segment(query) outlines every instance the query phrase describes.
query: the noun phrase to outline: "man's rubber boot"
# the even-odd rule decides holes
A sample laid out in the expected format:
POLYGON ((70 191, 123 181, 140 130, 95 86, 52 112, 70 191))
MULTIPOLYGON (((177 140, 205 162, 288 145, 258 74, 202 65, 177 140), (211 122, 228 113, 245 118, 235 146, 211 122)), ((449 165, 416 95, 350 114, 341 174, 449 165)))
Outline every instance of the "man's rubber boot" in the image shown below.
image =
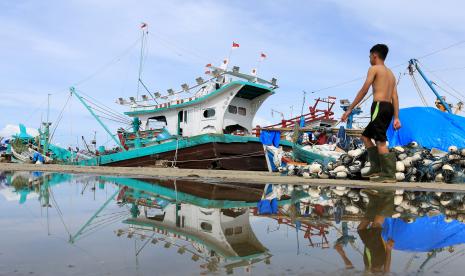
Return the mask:
POLYGON ((380 172, 381 172, 380 163, 380 158, 378 152, 378 150, 376 146, 367 149, 368 157, 368 159, 370 163, 370 168, 368 172, 364 174, 362 174, 362 177, 367 178, 379 176, 380 172))
POLYGON ((396 177, 396 156, 394 152, 393 152, 385 154, 379 154, 381 171, 379 177, 375 177, 370 179, 370 181, 381 183, 393 183, 397 182, 396 177))

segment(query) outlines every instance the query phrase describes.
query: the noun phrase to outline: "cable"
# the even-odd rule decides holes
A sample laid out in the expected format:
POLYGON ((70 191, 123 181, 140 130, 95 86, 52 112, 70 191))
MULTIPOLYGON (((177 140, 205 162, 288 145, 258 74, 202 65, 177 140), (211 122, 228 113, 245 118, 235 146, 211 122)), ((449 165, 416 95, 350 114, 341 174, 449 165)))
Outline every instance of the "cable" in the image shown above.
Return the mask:
POLYGON ((462 40, 455 43, 440 49, 434 51, 419 57, 416 59, 421 59, 434 55, 438 53, 449 49, 460 45, 465 43, 465 40, 462 40))
POLYGON ((56 130, 63 116, 64 111, 69 101, 72 96, 71 94, 70 94, 67 99, 59 115, 56 120, 56 125, 55 123, 54 129, 53 129, 49 139, 48 143, 52 143, 50 142, 52 141, 56 130))
POLYGON ((424 105, 424 106, 428 106, 427 102, 423 94, 422 93, 420 88, 413 74, 410 74, 411 78, 415 88, 416 88, 417 92, 418 93, 421 100, 424 105))
POLYGON ((91 74, 73 84, 73 86, 78 86, 90 80, 99 74, 103 72, 108 68, 115 63, 120 62, 121 58, 128 54, 139 42, 142 38, 139 38, 136 40, 127 48, 120 54, 108 62, 106 63, 91 74))
MULTIPOLYGON (((346 85, 356 81, 361 80, 365 78, 365 76, 361 77, 360 77, 345 81, 332 85, 318 89, 310 91, 310 93, 314 93, 319 92, 346 85)), ((431 52, 423 55, 416 58, 417 60, 426 58, 441 52, 460 45, 465 43, 465 39, 440 49, 431 52)), ((391 67, 391 69, 393 69, 403 65, 407 65, 408 63, 409 62, 404 62, 391 67)))
MULTIPOLYGON (((452 90, 463 98, 465 98, 465 95, 461 93, 455 89, 445 81, 442 79, 436 74, 432 72, 430 73, 442 82, 448 87, 450 88, 448 89, 452 89, 452 90)), ((422 63, 418 62, 421 66, 428 70, 428 68, 422 63)))

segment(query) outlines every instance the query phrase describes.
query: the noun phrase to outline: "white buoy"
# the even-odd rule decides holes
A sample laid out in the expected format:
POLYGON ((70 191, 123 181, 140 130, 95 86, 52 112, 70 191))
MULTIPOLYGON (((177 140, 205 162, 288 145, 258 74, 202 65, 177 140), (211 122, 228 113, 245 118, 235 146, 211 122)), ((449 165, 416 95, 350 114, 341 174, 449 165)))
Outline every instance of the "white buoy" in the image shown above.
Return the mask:
POLYGON ((402 153, 398 155, 398 159, 401 160, 403 160, 408 157, 407 154, 403 153, 402 153))
POLYGON ((456 153, 458 150, 457 146, 449 146, 448 148, 448 152, 451 153, 456 153))
POLYGON ((356 150, 352 150, 348 151, 348 155, 354 158, 355 158, 361 155, 364 152, 360 149, 354 149, 356 150))
POLYGON ((405 166, 403 162, 401 161, 397 161, 396 164, 396 171, 399 172, 404 172, 405 170, 405 166))
POLYGON ((446 216, 444 220, 446 223, 450 223, 455 220, 451 217, 450 216, 446 216))
POLYGON ((413 142, 409 143, 409 146, 412 148, 417 148, 418 147, 418 143, 415 141, 411 141, 413 142))
POLYGON ((396 146, 395 148, 394 146, 394 150, 399 153, 402 153, 406 150, 404 148, 400 146, 396 146))
POLYGON ((411 157, 412 161, 418 161, 422 159, 421 155, 420 153, 416 153, 411 157))
POLYGON ((410 157, 408 157, 403 160, 402 161, 404 164, 405 168, 411 167, 412 165, 412 158, 410 157))
POLYGON ((337 167, 332 171, 336 173, 341 172, 347 172, 347 168, 344 166, 342 165, 337 167))
POLYGON ((318 163, 313 163, 311 164, 309 169, 310 173, 318 173, 322 171, 322 165, 318 163))
POLYGON ((343 171, 338 172, 336 174, 336 178, 341 179, 347 178, 347 172, 343 171))
POLYGON ((409 209, 410 207, 411 206, 410 201, 407 200, 403 200, 400 206, 405 209, 409 209))
POLYGON ((394 204, 397 206, 401 205, 403 200, 403 196, 401 195, 396 195, 394 198, 394 204))
POLYGON ((397 172, 396 175, 396 180, 399 181, 403 181, 405 178, 405 174, 402 172, 397 172))
POLYGON ((361 211, 360 210, 357 206, 353 205, 349 205, 345 207, 345 210, 350 213, 353 214, 357 214, 361 211))
POLYGON ((428 159, 425 159, 422 161, 423 165, 427 166, 433 163, 433 161, 428 159))
POLYGON ((361 174, 363 175, 367 173, 368 173, 368 172, 370 169, 370 167, 365 167, 361 169, 361 174))

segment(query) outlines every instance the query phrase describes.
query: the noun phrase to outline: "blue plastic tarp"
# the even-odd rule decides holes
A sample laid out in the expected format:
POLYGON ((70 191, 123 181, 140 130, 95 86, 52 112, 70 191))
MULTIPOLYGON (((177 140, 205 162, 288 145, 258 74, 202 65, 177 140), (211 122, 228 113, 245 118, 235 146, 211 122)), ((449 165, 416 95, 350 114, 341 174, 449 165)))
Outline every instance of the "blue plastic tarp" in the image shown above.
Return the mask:
POLYGON ((276 147, 279 147, 280 143, 280 131, 272 130, 261 130, 260 133, 260 142, 265 145, 272 145, 276 147))
POLYGON ((399 110, 399 116, 402 126, 400 130, 393 130, 392 122, 387 132, 387 136, 390 147, 401 145, 402 146, 414 141, 429 149, 436 148, 447 152, 449 146, 454 145, 460 148, 465 148, 465 117, 460 116, 441 111, 435 108, 427 107, 412 107, 399 110))
POLYGON ((398 218, 386 218, 383 227, 382 235, 384 240, 392 239, 394 242, 394 249, 403 251, 420 252, 428 252, 433 250, 455 245, 465 243, 465 224, 455 220, 449 223, 446 223, 444 215, 430 217, 426 216, 418 218, 412 223, 407 223, 398 218))

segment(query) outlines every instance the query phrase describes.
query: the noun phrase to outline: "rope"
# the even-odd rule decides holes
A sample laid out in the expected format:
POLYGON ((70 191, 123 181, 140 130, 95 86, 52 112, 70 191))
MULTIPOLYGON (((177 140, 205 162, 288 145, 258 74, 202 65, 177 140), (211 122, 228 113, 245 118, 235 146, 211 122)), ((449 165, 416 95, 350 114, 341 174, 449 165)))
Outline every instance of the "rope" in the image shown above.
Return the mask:
MULTIPOLYGON (((357 81, 362 80, 366 77, 365 76, 361 76, 363 77, 360 77, 345 81, 332 85, 318 89, 310 91, 309 93, 314 93, 335 88, 349 84, 357 81)), ((465 43, 465 40, 462 40, 455 43, 440 49, 431 52, 423 55, 416 58, 417 60, 426 58, 441 52, 460 45, 465 43)), ((391 67, 391 69, 393 69, 408 64, 408 62, 404 62, 391 67)))
POLYGON ((263 151, 259 151, 255 152, 247 154, 237 155, 226 157, 209 158, 205 159, 188 160, 176 161, 171 161, 167 160, 167 162, 183 163, 192 162, 212 161, 219 160, 225 160, 239 158, 247 157, 260 156, 263 154, 263 151))
MULTIPOLYGON (((430 73, 446 85, 448 88, 452 90, 463 98, 465 98, 465 95, 461 93, 455 89, 445 81, 436 74, 433 72, 430 73)), ((418 61, 419 64, 423 67, 428 70, 428 68, 422 63, 418 61)), ((457 96, 456 98, 458 99, 457 96)))
POLYGON ((136 41, 127 48, 120 54, 106 63, 91 74, 84 78, 73 84, 73 86, 78 86, 90 80, 96 76, 103 72, 115 63, 120 62, 121 58, 128 54, 139 42, 142 38, 138 38, 136 41))
POLYGON ((62 223, 65 229, 71 238, 72 235, 64 221, 63 217, 63 213, 62 213, 60 208, 54 196, 53 191, 50 187, 49 189, 48 187, 49 193, 53 202, 56 207, 57 212, 62 223))
POLYGON ((52 131, 52 135, 51 133, 49 140, 49 144, 52 141, 56 130, 63 116, 64 111, 68 103, 69 102, 72 95, 70 94, 67 99, 59 115, 56 120, 56 123, 53 130, 52 131))
POLYGON ((426 100, 423 94, 422 93, 420 88, 413 74, 414 73, 410 74, 411 78, 415 88, 416 88, 417 91, 421 100, 424 105, 425 106, 427 107, 428 105, 426 100))
POLYGON ((174 161, 172 161, 172 167, 175 167, 177 160, 178 151, 179 145, 179 139, 177 136, 176 140, 177 144, 176 142, 176 148, 175 152, 174 161))
POLYGON ((440 49, 434 51, 426 54, 417 58, 417 59, 421 59, 434 55, 438 53, 449 49, 460 45, 465 43, 465 40, 462 40, 455 43, 440 49))
POLYGON ((108 107, 99 105, 91 100, 84 97, 80 97, 82 98, 88 102, 92 107, 93 109, 103 113, 109 116, 119 120, 131 122, 128 118, 122 115, 116 111, 108 107))

